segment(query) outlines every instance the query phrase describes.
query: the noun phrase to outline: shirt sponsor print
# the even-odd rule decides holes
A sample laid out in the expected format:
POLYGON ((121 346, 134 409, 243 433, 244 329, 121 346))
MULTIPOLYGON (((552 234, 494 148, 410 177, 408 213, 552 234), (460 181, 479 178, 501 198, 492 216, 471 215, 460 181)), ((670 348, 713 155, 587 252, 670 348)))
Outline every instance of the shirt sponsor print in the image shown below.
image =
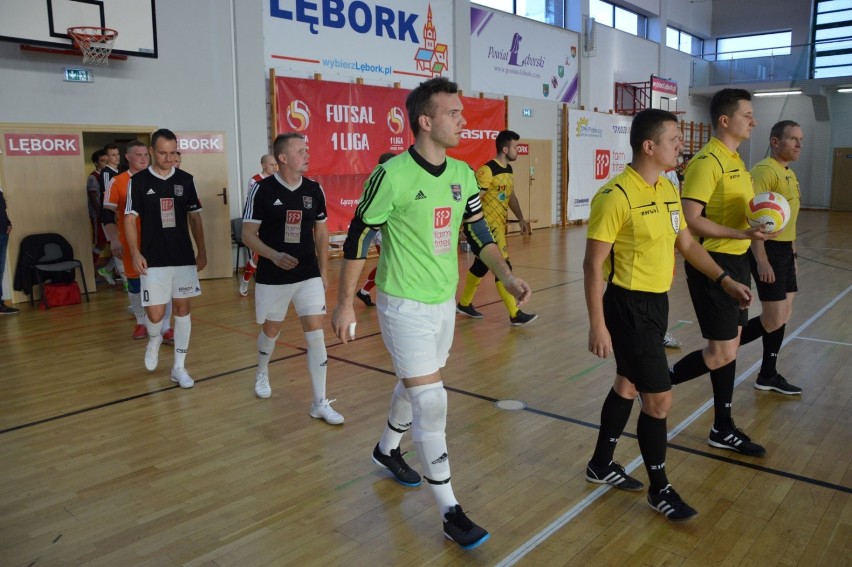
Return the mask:
POLYGON ((301 210, 288 210, 286 215, 285 236, 285 243, 292 243, 296 244, 300 243, 301 231, 301 223, 303 214, 301 210))
POLYGON ((172 198, 161 198, 160 201, 161 223, 163 228, 172 228, 176 227, 176 217, 174 199, 172 198))
POLYGON ((433 253, 437 256, 445 254, 452 250, 452 231, 451 229, 452 207, 439 207, 434 209, 433 238, 433 253))

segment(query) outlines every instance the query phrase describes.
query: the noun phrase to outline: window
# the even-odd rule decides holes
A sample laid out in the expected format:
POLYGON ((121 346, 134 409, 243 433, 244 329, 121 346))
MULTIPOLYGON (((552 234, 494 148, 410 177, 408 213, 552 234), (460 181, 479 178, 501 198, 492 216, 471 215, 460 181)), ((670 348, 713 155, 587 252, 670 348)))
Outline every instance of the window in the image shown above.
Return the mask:
POLYGON ((727 38, 717 39, 717 60, 726 60, 785 55, 789 55, 791 51, 792 31, 727 38))
POLYGON ((595 19, 596 22, 643 38, 647 38, 647 17, 637 13, 601 0, 590 0, 589 5, 590 17, 595 19))
POLYGON ((815 13, 813 33, 812 67, 814 78, 822 78, 852 75, 852 0, 817 0, 815 7, 815 13))
POLYGON ((535 20, 540 22, 557 26, 564 27, 565 23, 565 0, 473 0, 474 3, 498 10, 535 20))
POLYGON ((703 54, 703 40, 692 35, 672 27, 667 27, 666 42, 666 46, 692 55, 699 56, 703 54))

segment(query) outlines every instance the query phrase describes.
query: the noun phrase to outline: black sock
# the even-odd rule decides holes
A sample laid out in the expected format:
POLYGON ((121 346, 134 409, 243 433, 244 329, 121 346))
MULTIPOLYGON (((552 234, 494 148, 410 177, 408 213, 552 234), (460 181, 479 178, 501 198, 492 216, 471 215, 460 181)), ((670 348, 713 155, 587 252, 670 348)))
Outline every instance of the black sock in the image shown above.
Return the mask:
POLYGON ((747 344, 766 334, 760 316, 756 316, 749 320, 745 328, 743 328, 740 339, 740 346, 747 344))
POLYGON ((760 375, 767 378, 774 377, 777 372, 776 367, 777 357, 781 347, 785 333, 786 325, 782 325, 781 327, 770 333, 764 333, 763 338, 763 358, 760 375))
POLYGON ((630 415, 633 405, 633 400, 624 399, 611 389, 603 405, 601 412, 601 424, 595 450, 591 462, 597 466, 607 466, 613 459, 615 449, 618 439, 622 434, 630 415))
POLYGON ((697 350, 685 356, 673 366, 673 373, 670 373, 672 384, 679 384, 698 377, 710 371, 705 362, 702 350, 697 350))
POLYGON ((715 417, 714 426, 717 431, 727 430, 731 428, 731 409, 736 369, 736 359, 726 365, 710 372, 711 381, 714 395, 714 401, 715 417))
POLYGON ((641 411, 637 424, 637 432, 638 442, 649 478, 649 492, 657 494, 667 486, 668 482, 665 467, 665 462, 667 443, 667 433, 666 418, 655 418, 641 411))

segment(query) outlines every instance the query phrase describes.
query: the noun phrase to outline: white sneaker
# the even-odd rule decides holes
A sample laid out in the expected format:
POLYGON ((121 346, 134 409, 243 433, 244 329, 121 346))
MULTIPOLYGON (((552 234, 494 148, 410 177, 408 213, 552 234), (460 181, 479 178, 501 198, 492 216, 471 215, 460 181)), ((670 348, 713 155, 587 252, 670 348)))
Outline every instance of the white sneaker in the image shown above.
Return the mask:
POLYGON ((249 281, 244 279, 245 278, 240 278, 239 291, 240 295, 245 297, 248 293, 249 283, 249 281))
POLYGON ((160 346, 162 343, 162 335, 152 340, 149 336, 148 346, 147 344, 144 361, 146 369, 149 371, 153 371, 157 368, 158 362, 158 353, 160 346))
POLYGON ((271 387, 269 382, 269 378, 267 373, 257 372, 256 377, 255 392, 258 398, 266 399, 271 397, 271 387))
POLYGON ((98 268, 97 273, 106 280, 109 285, 115 285, 115 280, 112 274, 104 267, 103 267, 99 269, 98 268))
POLYGON ((173 368, 171 372, 171 381, 179 384, 180 387, 186 389, 194 387, 194 381, 189 375, 185 368, 181 367, 179 368, 173 368))
POLYGON ((672 348, 680 348, 682 345, 682 343, 671 335, 668 331, 664 336, 663 343, 665 347, 672 348))
POLYGON ((313 402, 310 411, 311 418, 324 419, 328 424, 335 425, 342 424, 344 421, 344 417, 333 409, 330 404, 336 400, 323 399, 319 404, 313 402))

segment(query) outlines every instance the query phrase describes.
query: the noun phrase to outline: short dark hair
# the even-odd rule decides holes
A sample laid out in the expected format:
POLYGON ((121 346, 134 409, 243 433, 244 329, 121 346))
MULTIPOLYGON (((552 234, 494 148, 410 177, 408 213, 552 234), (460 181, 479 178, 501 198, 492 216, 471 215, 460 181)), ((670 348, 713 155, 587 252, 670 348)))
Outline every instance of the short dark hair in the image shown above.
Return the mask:
POLYGON ((673 122, 678 123, 677 117, 671 112, 665 110, 652 108, 641 111, 634 116, 631 126, 630 135, 630 144, 634 155, 640 155, 642 152, 642 145, 646 140, 650 140, 656 143, 663 131, 665 122, 673 122))
POLYGON ((382 164, 386 162, 397 155, 396 153, 392 152, 384 152, 386 153, 381 154, 378 159, 378 164, 382 164))
POLYGON ((156 147, 157 142, 161 139, 164 139, 168 141, 177 141, 176 135, 169 129, 162 128, 157 130, 152 134, 151 139, 151 148, 156 147))
POLYGON ((773 125, 770 131, 770 140, 774 138, 779 139, 783 137, 786 128, 791 127, 800 127, 800 125, 794 121, 790 120, 782 120, 773 125))
POLYGON ((145 143, 137 139, 131 141, 127 144, 125 152, 127 153, 130 150, 135 147, 146 147, 145 143))
POLYGON ((119 146, 118 145, 113 143, 108 143, 110 144, 106 144, 103 148, 104 153, 106 153, 110 150, 120 150, 119 146))
POLYGON ((291 139, 305 139, 304 135, 298 132, 287 132, 281 134, 276 137, 273 143, 273 149, 274 157, 278 162, 278 156, 285 151, 284 150, 291 139))
POLYGON ((106 155, 106 152, 102 149, 101 149, 94 151, 91 155, 91 160, 94 165, 97 165, 99 160, 101 157, 106 155))
POLYGON ((496 138, 496 147, 497 153, 501 153, 504 148, 508 148, 512 141, 517 141, 521 138, 516 132, 508 130, 504 130, 499 132, 496 138))
POLYGON ((725 88, 715 93, 711 100, 710 107, 710 115, 713 128, 717 130, 719 123, 720 116, 732 116, 739 106, 739 100, 752 101, 752 96, 748 91, 741 89, 725 88))
POLYGON ((437 77, 421 83, 410 92, 406 99, 406 105, 410 126, 414 135, 417 136, 420 130, 419 121, 419 117, 423 115, 431 116, 433 105, 432 97, 436 94, 442 93, 447 94, 454 94, 458 93, 458 85, 444 77, 437 77))

